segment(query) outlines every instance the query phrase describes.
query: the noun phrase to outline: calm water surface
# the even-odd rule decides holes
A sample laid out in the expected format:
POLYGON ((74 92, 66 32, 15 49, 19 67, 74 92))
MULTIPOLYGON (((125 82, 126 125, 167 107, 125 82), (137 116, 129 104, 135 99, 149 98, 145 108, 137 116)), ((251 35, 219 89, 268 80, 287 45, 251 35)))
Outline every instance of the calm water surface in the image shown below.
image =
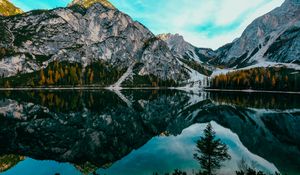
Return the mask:
POLYGON ((223 174, 232 174, 237 170, 241 169, 242 164, 246 164, 250 167, 269 173, 277 171, 291 175, 300 173, 300 95, 290 94, 248 93, 203 92, 195 93, 172 90, 126 90, 114 92, 106 90, 88 91, 67 91, 0 91, 0 175, 53 175, 58 173, 62 175, 98 174, 117 175, 151 175, 155 172, 162 174, 171 172, 175 169, 180 169, 192 174, 201 168, 193 158, 195 150, 195 141, 202 135, 207 123, 211 122, 218 138, 228 145, 232 159, 224 163, 218 173, 223 174))

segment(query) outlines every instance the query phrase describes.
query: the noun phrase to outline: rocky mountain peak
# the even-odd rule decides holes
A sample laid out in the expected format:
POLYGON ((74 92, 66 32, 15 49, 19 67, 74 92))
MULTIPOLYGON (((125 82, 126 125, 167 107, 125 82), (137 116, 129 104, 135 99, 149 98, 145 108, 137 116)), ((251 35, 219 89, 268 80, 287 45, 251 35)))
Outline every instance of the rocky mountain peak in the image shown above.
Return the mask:
POLYGON ((299 57, 299 45, 297 41, 299 37, 298 31, 300 31, 299 25, 300 19, 300 0, 286 0, 281 6, 262 16, 253 21, 246 29, 243 33, 241 37, 233 42, 231 47, 228 47, 225 52, 227 52, 225 56, 220 56, 221 62, 222 62, 230 67, 234 66, 243 67, 249 65, 263 62, 267 61, 278 62, 286 62, 288 63, 297 61, 299 57))
POLYGON ((186 52, 188 50, 194 47, 189 43, 184 40, 183 36, 182 36, 178 34, 174 34, 168 33, 166 34, 162 34, 158 35, 158 39, 159 38, 167 43, 170 49, 175 52, 180 53, 186 52))
POLYGON ((96 3, 99 3, 108 8, 115 9, 115 7, 107 0, 74 0, 67 6, 79 5, 85 8, 89 8, 91 6, 96 3))
POLYGON ((158 35, 158 39, 159 38, 167 43, 170 49, 176 52, 181 53, 186 51, 186 49, 191 47, 192 45, 184 40, 183 36, 182 36, 178 34, 172 34, 168 33, 166 34, 162 34, 158 35))
POLYGON ((10 16, 19 14, 23 13, 23 11, 15 6, 10 2, 7 0, 0 0, 0 17, 1 15, 4 16, 10 16))
POLYGON ((193 60, 199 62, 206 62, 208 61, 211 56, 212 58, 213 51, 212 49, 200 48, 196 47, 185 40, 184 37, 178 34, 174 34, 169 33, 165 34, 161 34, 157 37, 166 42, 171 51, 178 57, 183 58, 189 60, 193 60))
POLYGON ((167 34, 162 34, 158 35, 159 38, 165 41, 169 41, 173 40, 179 42, 177 41, 183 42, 184 40, 183 36, 176 33, 177 34, 165 33, 167 34))

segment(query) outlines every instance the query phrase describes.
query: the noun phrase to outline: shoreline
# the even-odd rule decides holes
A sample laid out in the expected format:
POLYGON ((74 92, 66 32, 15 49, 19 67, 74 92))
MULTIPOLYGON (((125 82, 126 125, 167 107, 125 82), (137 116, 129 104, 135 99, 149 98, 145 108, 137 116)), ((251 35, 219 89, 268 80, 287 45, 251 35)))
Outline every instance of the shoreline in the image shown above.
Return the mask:
POLYGON ((253 93, 272 93, 291 94, 300 94, 300 92, 288 91, 279 91, 259 90, 255 90, 247 89, 243 90, 225 89, 207 89, 203 88, 203 89, 196 88, 176 87, 42 87, 30 88, 25 87, 21 88, 22 87, 18 88, 0 88, 0 91, 20 91, 24 90, 28 91, 33 90, 110 90, 114 91, 127 90, 184 90, 200 91, 213 92, 234 92, 253 93))
POLYGON ((204 89, 204 91, 213 92, 236 92, 251 93, 274 93, 289 94, 300 94, 300 92, 288 91, 277 91, 261 90, 254 90, 248 89, 242 90, 226 89, 204 89))
POLYGON ((169 87, 39 87, 33 88, 22 87, 18 88, 0 88, 0 91, 13 91, 30 90, 114 90, 112 91, 121 90, 131 89, 135 90, 142 89, 148 90, 169 89, 169 87))

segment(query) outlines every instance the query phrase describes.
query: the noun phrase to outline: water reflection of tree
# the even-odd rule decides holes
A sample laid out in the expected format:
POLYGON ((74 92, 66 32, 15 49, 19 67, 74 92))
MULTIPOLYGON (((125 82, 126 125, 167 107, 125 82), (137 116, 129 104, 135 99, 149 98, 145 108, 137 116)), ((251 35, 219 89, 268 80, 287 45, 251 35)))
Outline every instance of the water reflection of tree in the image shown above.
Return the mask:
MULTIPOLYGON (((220 170, 223 162, 232 158, 228 153, 228 148, 226 144, 222 143, 220 139, 216 139, 215 132, 212 127, 210 122, 204 130, 204 136, 201 136, 199 140, 197 140, 196 145, 197 149, 196 150, 197 153, 194 156, 195 160, 199 162, 201 169, 200 171, 190 173, 193 175, 205 175, 222 174, 222 170, 220 170)), ((234 174, 239 175, 268 175, 264 172, 256 169, 257 165, 257 162, 251 162, 251 165, 248 164, 245 158, 242 158, 238 163, 238 170, 236 170, 234 174)), ((171 173, 167 173, 164 175, 187 175, 188 173, 184 171, 178 170, 180 169, 176 169, 171 173)), ((275 171, 274 175, 279 175, 281 174, 275 171)), ((160 175, 157 173, 153 173, 153 175, 160 175)), ((269 175, 273 175, 270 172, 269 175)))
POLYGON ((26 102, 28 103, 32 103, 46 107, 51 111, 54 112, 70 113, 71 112, 82 112, 86 106, 90 111, 95 112, 99 112, 117 105, 125 105, 123 101, 117 96, 112 92, 108 91, 97 91, 93 92, 87 91, 16 91, 14 92, 6 91, 4 92, 0 92, 0 97, 6 98, 13 99, 22 103, 26 102))
MULTIPOLYGON (((251 162, 251 165, 248 164, 245 158, 243 158, 238 162, 238 166, 239 170, 235 171, 236 175, 266 175, 268 174, 260 170, 255 169, 257 162, 251 162)), ((276 172, 275 171, 274 175, 280 175, 280 173, 276 172)), ((272 173, 269 173, 269 175, 272 175, 272 173)))
POLYGON ((261 93, 248 93, 226 92, 211 92, 210 95, 210 99, 220 104, 227 104, 234 105, 242 107, 261 108, 266 109, 288 109, 299 108, 300 106, 300 95, 294 94, 285 94, 261 93))
POLYGON ((210 123, 209 123, 205 129, 204 132, 204 136, 201 136, 199 140, 197 140, 196 145, 197 149, 196 150, 197 153, 194 154, 194 158, 199 162, 203 171, 198 172, 201 175, 213 175, 216 170, 220 169, 222 165, 221 163, 232 158, 231 157, 228 153, 228 148, 226 144, 222 143, 220 139, 216 139, 216 134, 212 127, 210 123))

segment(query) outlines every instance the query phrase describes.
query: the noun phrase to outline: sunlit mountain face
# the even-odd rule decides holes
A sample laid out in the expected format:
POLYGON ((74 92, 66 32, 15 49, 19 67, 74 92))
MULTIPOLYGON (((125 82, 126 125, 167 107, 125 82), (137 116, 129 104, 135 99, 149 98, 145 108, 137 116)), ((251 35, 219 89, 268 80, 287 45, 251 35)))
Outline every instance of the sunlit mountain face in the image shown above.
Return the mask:
POLYGON ((9 1, 7 0, 1 0, 0 3, 0 16, 10 16, 20 14, 24 12, 19 8, 17 7, 9 1))
POLYGON ((98 91, 57 91, 1 91, 0 108, 0 143, 1 165, 8 167, 0 174, 31 174, 35 172, 39 174, 86 174, 94 172, 102 174, 146 174, 171 172, 175 169, 180 169, 190 173, 197 171, 202 168, 193 158, 195 147, 195 142, 202 134, 207 123, 211 122, 219 138, 228 145, 232 159, 225 162, 218 172, 227 174, 231 174, 240 168, 241 161, 259 170, 269 173, 279 172, 291 174, 297 174, 300 162, 299 137, 299 119, 300 105, 298 95, 287 94, 283 97, 275 94, 271 96, 261 93, 250 94, 246 93, 195 93, 173 90, 136 90, 110 91, 106 90, 98 91))
POLYGON ((105 0, 76 0, 72 1, 69 5, 70 6, 75 5, 79 5, 85 7, 83 8, 88 8, 94 4, 96 3, 100 3, 105 6, 111 8, 115 8, 109 1, 105 0))

